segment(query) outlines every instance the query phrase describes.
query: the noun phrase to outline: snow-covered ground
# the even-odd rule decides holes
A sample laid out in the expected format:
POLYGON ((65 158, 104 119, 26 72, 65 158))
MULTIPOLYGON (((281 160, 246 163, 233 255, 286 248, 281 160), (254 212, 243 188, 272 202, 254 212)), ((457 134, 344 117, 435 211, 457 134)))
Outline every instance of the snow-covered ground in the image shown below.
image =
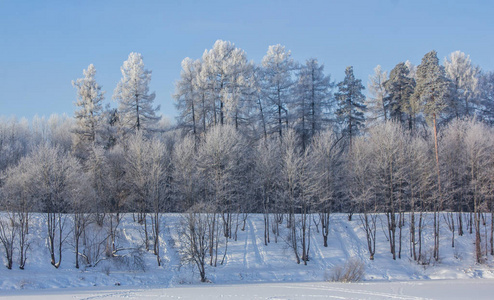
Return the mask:
POLYGON ((231 285, 213 285, 209 284, 180 287, 162 288, 154 287, 150 288, 132 287, 106 287, 54 289, 33 291, 6 291, 0 298, 17 299, 48 299, 52 300, 65 299, 194 299, 327 299, 403 299, 407 300, 422 299, 492 299, 494 292, 494 279, 468 279, 466 280, 445 280, 382 282, 349 283, 319 282, 282 283, 237 284, 231 285))
MULTIPOLYGON (((363 232, 358 215, 350 223, 343 214, 332 215, 328 247, 323 247, 322 235, 312 228, 310 260, 307 266, 297 264, 292 250, 284 241, 286 233, 282 234, 276 244, 273 239, 267 247, 263 242, 263 215, 249 215, 245 231, 238 231, 238 240, 229 242, 225 262, 217 267, 208 267, 206 271, 209 283, 199 284, 199 275, 193 266, 182 264, 177 249, 181 241, 177 229, 180 225, 180 216, 175 214, 165 215, 163 221, 165 225, 161 239, 162 266, 157 266, 156 258, 151 251, 141 253, 142 262, 138 264, 104 261, 94 267, 75 268, 73 248, 67 243, 61 267, 56 270, 51 264, 46 245, 44 215, 38 214, 33 217, 30 234, 31 246, 25 270, 19 270, 16 263, 13 270, 0 267, 0 295, 26 297, 38 295, 52 299, 60 299, 70 295, 79 298, 113 298, 125 297, 138 298, 177 297, 194 298, 198 295, 213 298, 220 296, 234 298, 302 299, 310 296, 339 299, 380 299, 384 298, 411 299, 422 297, 437 299, 445 298, 452 299, 448 295, 461 299, 475 291, 476 298, 494 294, 494 265, 492 257, 483 265, 476 264, 474 254, 474 236, 467 233, 460 237, 456 236, 455 248, 451 247, 451 234, 445 225, 441 232, 440 262, 430 261, 430 265, 419 265, 409 258, 408 226, 404 228, 402 258, 394 261, 389 252, 389 243, 384 235, 385 227, 378 225, 375 261, 369 261, 364 230, 363 232), (329 283, 325 281, 332 269, 345 263, 350 258, 361 260, 365 265, 364 282, 355 284, 329 283)), ((119 247, 130 249, 142 244, 142 226, 132 221, 132 215, 126 215, 120 227, 119 247)), ((424 241, 425 252, 430 256, 432 239, 431 226, 427 225, 424 241)))

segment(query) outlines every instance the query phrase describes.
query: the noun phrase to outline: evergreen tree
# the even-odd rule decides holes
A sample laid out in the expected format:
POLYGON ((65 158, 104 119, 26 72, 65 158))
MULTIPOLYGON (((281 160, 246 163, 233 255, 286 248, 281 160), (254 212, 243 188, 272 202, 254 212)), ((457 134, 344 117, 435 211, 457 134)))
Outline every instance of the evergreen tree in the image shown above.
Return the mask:
POLYGON ((415 79, 408 77, 409 70, 405 63, 401 62, 394 67, 390 73, 389 79, 384 84, 388 95, 385 99, 385 105, 390 115, 390 119, 397 121, 403 124, 408 118, 408 125, 410 130, 412 129, 415 112, 415 107, 411 101, 411 96, 413 93, 415 85, 415 79))
POLYGON ((337 114, 341 122, 343 127, 342 129, 344 134, 348 136, 351 148, 352 141, 352 137, 357 135, 364 126, 365 118, 364 113, 366 109, 366 105, 364 104, 365 96, 361 93, 365 89, 360 79, 356 79, 353 73, 353 66, 348 66, 345 71, 345 79, 337 85, 339 91, 334 95, 338 102, 337 114))
POLYGON ((480 76, 479 85, 480 101, 479 101, 481 113, 480 114, 483 120, 487 121, 489 124, 494 125, 494 71, 484 73, 480 76))
POLYGON ((435 148, 438 194, 438 198, 434 207, 434 248, 433 255, 436 261, 439 259, 439 208, 442 201, 441 188, 437 132, 437 119, 447 106, 446 101, 450 87, 450 81, 446 78, 444 68, 440 66, 436 51, 433 50, 424 56, 421 63, 417 68, 416 77, 416 88, 413 97, 414 101, 424 104, 424 113, 432 120, 433 125, 435 148))

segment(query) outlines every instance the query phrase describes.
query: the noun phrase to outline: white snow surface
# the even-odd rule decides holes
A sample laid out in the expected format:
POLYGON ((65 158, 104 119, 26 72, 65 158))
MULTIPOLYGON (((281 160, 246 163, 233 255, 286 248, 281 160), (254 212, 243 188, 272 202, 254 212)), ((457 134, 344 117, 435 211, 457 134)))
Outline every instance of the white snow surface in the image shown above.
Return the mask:
MULTIPOLYGON (((445 224, 441 231, 440 261, 436 262, 431 258, 429 265, 419 265, 409 258, 408 226, 403 227, 402 259, 393 260, 385 234, 385 215, 378 227, 375 260, 369 260, 365 236, 358 215, 354 215, 353 221, 348 221, 346 214, 335 214, 331 216, 328 247, 324 247, 321 233, 312 225, 311 233, 310 260, 307 265, 297 264, 292 250, 285 241, 288 231, 282 224, 283 231, 276 244, 272 235, 270 243, 265 247, 263 239, 264 232, 262 215, 253 214, 248 216, 245 231, 238 230, 238 239, 229 241, 227 254, 223 265, 218 264, 223 256, 220 252, 217 267, 208 266, 206 272, 209 283, 201 283, 195 266, 182 263, 178 250, 181 238, 178 233, 181 218, 179 214, 165 214, 162 220, 161 250, 162 266, 158 267, 155 255, 150 251, 142 251, 143 266, 133 267, 107 259, 94 267, 83 266, 77 270, 70 236, 66 245, 61 266, 58 270, 51 265, 47 246, 44 214, 34 214, 31 222, 30 237, 31 243, 25 270, 20 270, 15 262, 14 269, 0 268, 0 296, 16 299, 46 298, 57 299, 72 297, 79 299, 108 298, 165 298, 204 299, 219 297, 253 299, 297 299, 312 298, 349 299, 464 299, 473 296, 478 299, 490 299, 494 293, 494 259, 489 256, 486 264, 476 264, 474 253, 474 234, 455 235, 455 247, 451 248, 451 233, 445 224), (351 284, 325 282, 333 267, 343 265, 350 258, 355 258, 365 263, 365 274, 363 282, 351 284)), ((119 228, 119 247, 127 249, 135 248, 143 244, 142 226, 132 221, 132 214, 127 214, 119 228)), ((429 256, 432 252, 432 226, 430 218, 426 220, 423 251, 429 256)))

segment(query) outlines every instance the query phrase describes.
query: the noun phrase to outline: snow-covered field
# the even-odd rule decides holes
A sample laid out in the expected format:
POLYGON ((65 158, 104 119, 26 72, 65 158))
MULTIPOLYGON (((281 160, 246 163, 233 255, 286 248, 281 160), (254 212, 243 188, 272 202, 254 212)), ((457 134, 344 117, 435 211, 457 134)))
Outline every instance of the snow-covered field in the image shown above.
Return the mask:
MULTIPOLYGON (((375 261, 369 261, 364 231, 362 231, 358 215, 350 223, 343 214, 332 215, 328 247, 323 247, 321 234, 312 228, 310 260, 307 266, 296 264, 292 249, 285 243, 283 233, 276 244, 273 238, 267 247, 263 242, 263 224, 262 215, 249 215, 245 231, 239 231, 237 241, 230 241, 224 264, 217 267, 208 267, 206 271, 209 283, 199 284, 199 275, 192 265, 182 265, 177 248, 181 242, 177 229, 180 223, 180 216, 175 214, 165 215, 163 221, 165 225, 161 239, 162 266, 157 266, 156 258, 151 251, 141 253, 142 261, 138 266, 107 260, 94 267, 83 267, 77 270, 74 266, 74 256, 69 237, 60 269, 56 269, 51 265, 46 243, 44 215, 38 214, 33 217, 30 235, 31 245, 25 270, 19 270, 15 263, 13 271, 0 267, 0 296, 28 298, 32 296, 54 299, 60 299, 72 296, 78 299, 131 297, 129 298, 198 298, 216 298, 220 296, 228 298, 242 298, 299 299, 307 298, 360 299, 416 299, 420 297, 439 299, 467 299, 473 290, 476 298, 487 299, 494 294, 494 263, 491 257, 484 265, 476 265, 474 254, 474 235, 457 236, 455 248, 450 247, 451 234, 445 225, 441 232, 440 262, 430 261, 430 265, 419 265, 409 258, 408 226, 404 228, 402 258, 393 261, 384 232, 385 227, 378 226, 375 261), (350 258, 356 258, 365 264, 364 282, 353 284, 329 283, 324 281, 333 268, 343 264, 350 258)), ((119 246, 123 248, 135 248, 142 243, 142 226, 132 221, 131 215, 126 215, 120 227, 119 246)), ((431 229, 428 225, 424 239, 424 250, 429 256, 432 242, 431 229)))
POLYGON ((407 300, 420 299, 492 299, 494 292, 494 279, 471 279, 469 280, 444 280, 422 281, 378 282, 352 283, 306 282, 296 283, 273 283, 251 284, 217 285, 206 284, 183 287, 160 288, 154 287, 150 288, 134 287, 86 288, 31 291, 8 291, 0 298, 19 299, 48 299, 52 300, 65 299, 193 299, 325 299, 403 299, 407 300))

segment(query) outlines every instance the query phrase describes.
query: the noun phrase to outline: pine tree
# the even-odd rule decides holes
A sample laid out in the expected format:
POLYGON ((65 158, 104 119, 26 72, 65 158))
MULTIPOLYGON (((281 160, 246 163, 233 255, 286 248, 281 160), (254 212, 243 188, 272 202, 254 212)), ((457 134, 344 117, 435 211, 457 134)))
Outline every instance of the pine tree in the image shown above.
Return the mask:
POLYGON ((436 51, 433 50, 424 56, 421 63, 417 68, 416 77, 416 88, 412 98, 419 103, 423 103, 425 115, 432 119, 433 125, 435 148, 436 164, 437 178, 438 194, 439 198, 434 207, 434 251, 433 256, 437 261, 439 258, 439 217, 438 213, 440 204, 442 202, 441 187, 437 131, 437 119, 447 106, 446 101, 450 87, 450 81, 446 78, 444 68, 440 66, 436 51))
POLYGON ((494 124, 494 72, 486 72, 481 75, 479 81, 479 87, 480 99, 479 103, 481 111, 480 117, 484 120, 490 124, 494 124))
POLYGON ((365 118, 364 113, 366 109, 366 105, 364 104, 365 96, 361 93, 365 89, 360 79, 356 79, 353 73, 353 66, 348 66, 345 71, 345 79, 337 85, 339 91, 334 95, 338 102, 337 114, 343 126, 342 131, 348 136, 351 148, 352 141, 352 137, 357 135, 364 126, 365 118))
POLYGON ((410 69, 402 62, 398 64, 391 70, 389 78, 384 84, 388 95, 385 99, 385 105, 390 115, 390 119, 397 121, 403 124, 408 119, 408 125, 410 130, 412 130, 414 118, 414 106, 411 101, 411 95, 413 94, 415 85, 415 79, 408 77, 410 69))
POLYGON ((125 133, 143 130, 148 131, 152 130, 160 118, 156 113, 159 109, 159 106, 153 108, 153 102, 155 98, 155 93, 149 93, 149 85, 151 78, 151 71, 145 69, 144 66, 142 55, 138 53, 132 52, 121 68, 122 78, 115 89, 113 98, 119 102, 120 123, 125 133))

